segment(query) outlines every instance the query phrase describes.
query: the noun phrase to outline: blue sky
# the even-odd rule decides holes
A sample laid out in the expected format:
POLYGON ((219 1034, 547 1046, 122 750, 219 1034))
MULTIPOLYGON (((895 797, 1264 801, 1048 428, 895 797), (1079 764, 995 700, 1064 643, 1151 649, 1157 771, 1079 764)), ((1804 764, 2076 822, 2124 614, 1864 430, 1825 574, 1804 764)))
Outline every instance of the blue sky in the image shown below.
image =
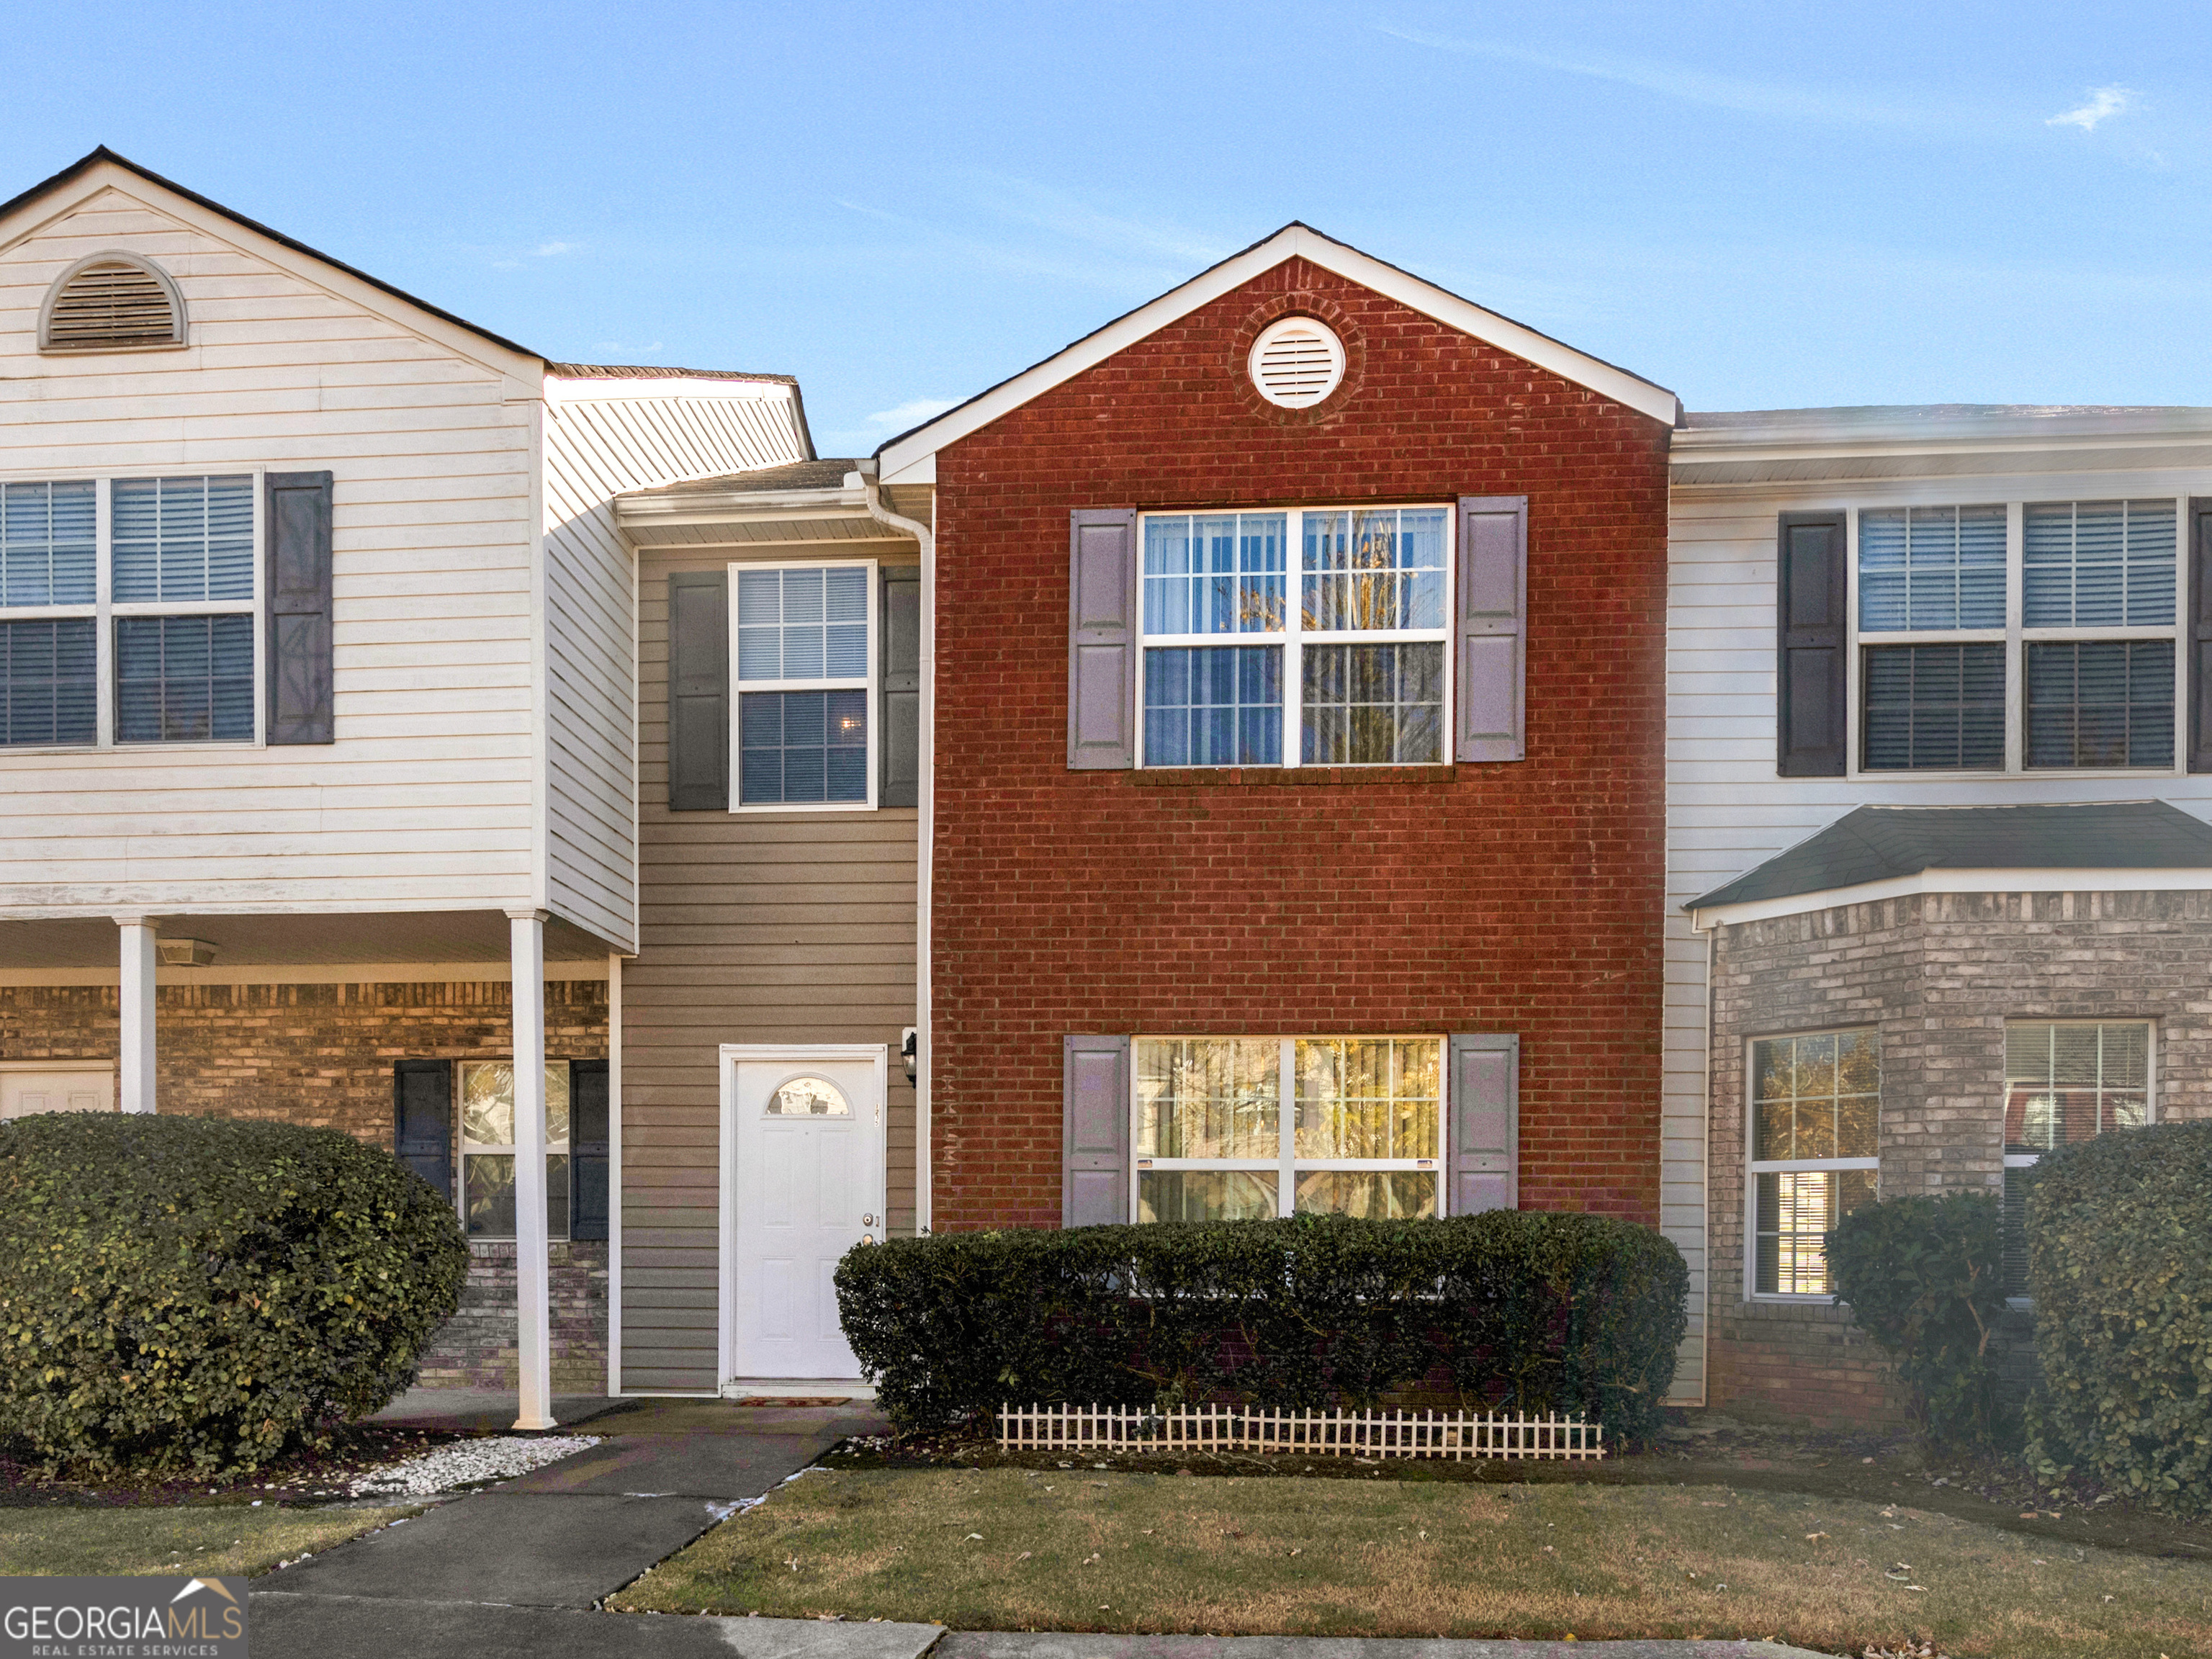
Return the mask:
POLYGON ((797 373, 823 453, 863 453, 919 416, 981 389, 1295 217, 1675 390, 1693 410, 1883 402, 2212 402, 2212 10, 2203 5, 1892 4, 1486 5, 1404 0, 1347 4, 862 5, 339 3, 97 7, 20 0, 9 10, 10 95, 0 107, 1 198, 100 143, 549 356, 797 373))

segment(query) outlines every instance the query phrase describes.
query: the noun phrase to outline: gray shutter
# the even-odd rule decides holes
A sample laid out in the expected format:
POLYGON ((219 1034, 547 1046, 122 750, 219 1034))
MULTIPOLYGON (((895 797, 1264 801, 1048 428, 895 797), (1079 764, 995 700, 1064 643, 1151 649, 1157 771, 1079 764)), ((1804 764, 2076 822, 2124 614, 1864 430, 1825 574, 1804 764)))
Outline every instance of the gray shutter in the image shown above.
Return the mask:
POLYGON ((570 1171, 571 1195, 569 1237, 573 1240, 606 1240, 610 1235, 609 1176, 611 1148, 610 1064, 605 1060, 570 1062, 570 1171))
POLYGON ((399 1161, 426 1180, 449 1202, 453 1200, 453 1127, 452 1111, 452 1064, 442 1060, 402 1060, 394 1066, 394 1152, 399 1161))
POLYGON ((2212 773, 2212 498, 2198 498, 2190 501, 2187 659, 2185 665, 2190 714, 2188 769, 2192 773, 2212 773))
POLYGON ((267 743, 275 745, 329 744, 334 741, 332 592, 333 477, 330 471, 267 474, 264 481, 265 563, 268 600, 267 743))
POLYGON ((728 574, 725 571, 672 573, 668 590, 668 724, 667 761, 670 811, 726 811, 730 805, 728 574))
POLYGON ((890 567, 884 569, 882 580, 880 675, 881 702, 879 807, 914 807, 919 803, 919 725, 921 678, 921 573, 917 567, 890 567))
POLYGON ((1448 1213, 1458 1215, 1498 1208, 1517 1208, 1517 1091, 1518 1036, 1511 1034, 1455 1034, 1448 1038, 1449 1128, 1448 1152, 1450 1177, 1448 1213))
POLYGON ((1063 1225, 1069 1228, 1129 1221, 1131 1115, 1130 1072, 1131 1039, 1121 1036, 1071 1036, 1064 1037, 1063 1225))
POLYGON ((1075 509, 1071 515, 1071 605, 1068 765, 1071 769, 1117 769, 1134 767, 1139 587, 1136 545, 1136 515, 1134 508, 1075 509))
POLYGON ((1525 757, 1525 671, 1527 617, 1527 496, 1460 498, 1455 634, 1457 717, 1455 756, 1461 762, 1516 762, 1525 757))
POLYGON ((1778 775, 1784 776, 1841 776, 1847 770, 1846 654, 1846 518, 1842 512, 1781 514, 1778 547, 1778 775))

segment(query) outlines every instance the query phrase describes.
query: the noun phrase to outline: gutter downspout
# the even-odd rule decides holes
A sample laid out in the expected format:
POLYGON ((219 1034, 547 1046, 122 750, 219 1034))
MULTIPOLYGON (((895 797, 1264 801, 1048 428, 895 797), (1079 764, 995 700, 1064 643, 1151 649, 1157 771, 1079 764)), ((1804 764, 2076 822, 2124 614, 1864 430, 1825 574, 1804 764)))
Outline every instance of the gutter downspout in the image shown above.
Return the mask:
POLYGON ((933 857, 933 743, 936 551, 933 532, 928 526, 896 513, 884 501, 875 460, 869 457, 855 463, 871 518, 916 540, 921 553, 920 621, 922 665, 919 717, 917 860, 917 1060, 915 1085, 915 1223, 918 1237, 931 1232, 933 1182, 930 1085, 933 1038, 931 1014, 933 917, 932 884, 933 857))

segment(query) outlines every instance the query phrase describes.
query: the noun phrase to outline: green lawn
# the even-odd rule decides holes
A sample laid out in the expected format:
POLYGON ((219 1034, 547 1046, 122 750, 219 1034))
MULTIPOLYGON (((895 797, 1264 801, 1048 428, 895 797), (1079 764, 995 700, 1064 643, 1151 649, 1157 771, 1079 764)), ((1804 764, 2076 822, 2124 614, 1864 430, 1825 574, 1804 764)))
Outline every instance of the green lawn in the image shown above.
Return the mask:
POLYGON ((936 1620, 957 1628, 1577 1638, 1771 1637, 1831 1653, 1930 1639, 1946 1654, 2021 1659, 2212 1659, 2212 1566, 2060 1546, 1910 1509, 1712 1486, 1519 1486, 1166 1476, 1067 1470, 811 1472, 653 1571, 610 1603, 623 1610, 936 1620))
POLYGON ((258 1576, 284 1560, 321 1551, 392 1521, 420 1513, 419 1506, 367 1509, 250 1509, 235 1505, 88 1507, 54 1505, 0 1509, 0 1573, 19 1575, 156 1575, 185 1570, 198 1576, 258 1576))

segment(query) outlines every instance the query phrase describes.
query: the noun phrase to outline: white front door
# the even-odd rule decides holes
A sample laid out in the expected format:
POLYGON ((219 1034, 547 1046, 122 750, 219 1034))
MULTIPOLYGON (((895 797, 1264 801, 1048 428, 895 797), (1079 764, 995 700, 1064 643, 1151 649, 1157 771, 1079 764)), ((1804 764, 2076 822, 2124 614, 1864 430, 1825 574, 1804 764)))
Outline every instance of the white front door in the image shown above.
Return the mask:
POLYGON ((884 1237, 884 1088, 887 1052, 881 1046, 778 1049, 725 1048, 725 1139, 735 1168, 724 1172, 729 1200, 726 1267, 734 1288, 729 1376, 733 1380, 859 1380, 859 1367, 841 1332, 833 1276, 838 1262, 853 1246, 884 1237))
POLYGON ((9 1067, 0 1068, 0 1121, 58 1110, 111 1112, 116 1109, 116 1083, 113 1067, 103 1062, 94 1065, 9 1067))

